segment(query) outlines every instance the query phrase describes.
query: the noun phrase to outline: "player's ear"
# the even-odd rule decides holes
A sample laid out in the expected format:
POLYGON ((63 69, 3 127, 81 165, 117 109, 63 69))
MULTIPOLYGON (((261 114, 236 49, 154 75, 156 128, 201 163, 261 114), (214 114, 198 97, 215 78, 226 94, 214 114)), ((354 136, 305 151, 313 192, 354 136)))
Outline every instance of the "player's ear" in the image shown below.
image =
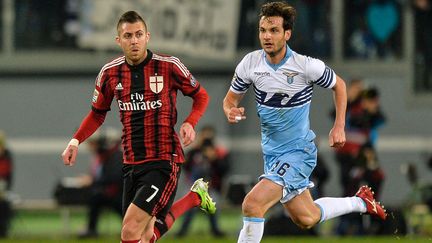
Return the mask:
POLYGON ((285 40, 288 41, 289 40, 291 36, 292 30, 288 29, 290 30, 285 30, 285 40))
POLYGON ((150 39, 150 32, 146 32, 146 42, 148 43, 150 39))
POLYGON ((120 37, 118 36, 116 36, 115 40, 118 45, 121 46, 120 43, 120 37))

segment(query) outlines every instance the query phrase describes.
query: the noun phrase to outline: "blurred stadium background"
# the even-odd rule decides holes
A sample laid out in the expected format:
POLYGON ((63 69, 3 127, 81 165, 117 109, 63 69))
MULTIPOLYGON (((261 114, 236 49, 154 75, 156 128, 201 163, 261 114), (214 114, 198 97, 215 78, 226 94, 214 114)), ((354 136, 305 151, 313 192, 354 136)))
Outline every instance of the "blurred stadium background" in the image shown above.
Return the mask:
MULTIPOLYGON (((73 168, 64 168, 59 155, 90 107, 90 101, 94 86, 94 80, 102 65, 121 54, 114 42, 116 21, 122 12, 132 9, 141 13, 148 23, 151 34, 149 49, 179 57, 208 91, 211 97, 210 109, 199 124, 213 124, 218 131, 220 142, 230 149, 232 154, 231 180, 226 181, 226 188, 236 178, 254 182, 262 170, 258 119, 254 113, 254 99, 250 92, 243 101, 248 113, 248 120, 232 127, 226 123, 221 107, 222 100, 228 88, 236 65, 246 52, 259 48, 257 36, 257 15, 263 0, 138 0, 55 0, 0 0, 0 127, 7 135, 7 144, 14 156, 14 179, 10 196, 16 212, 9 238, 22 239, 23 235, 36 233, 37 237, 49 236, 63 229, 59 224, 75 223, 67 234, 75 233, 81 228, 75 222, 84 222, 81 211, 57 205, 53 197, 54 188, 62 178, 78 175, 88 170, 90 155, 83 145, 77 163, 73 168), (27 220, 38 222, 47 211, 53 215, 54 225, 39 229, 29 225, 27 220)), ((413 188, 404 172, 407 164, 415 164, 421 184, 432 184, 431 171, 426 162, 432 153, 432 80, 430 56, 432 43, 431 13, 419 8, 418 1, 378 0, 367 1, 347 0, 288 0, 298 9, 298 15, 293 37, 289 44, 295 51, 322 59, 347 81, 356 78, 363 78, 368 85, 377 87, 381 94, 381 106, 387 117, 387 122, 380 131, 377 148, 380 162, 386 174, 381 200, 389 208, 408 211, 406 218, 408 233, 430 235, 432 230, 414 230, 432 224, 427 208, 419 212, 421 219, 409 220, 414 211, 406 207, 413 194, 413 188), (388 13, 382 4, 390 4, 395 12, 388 13), (378 14, 369 14, 374 7, 378 14)), ((329 114, 332 107, 332 97, 329 93, 316 88, 311 113, 311 124, 318 137, 319 149, 331 172, 330 180, 324 187, 326 196, 339 196, 341 192, 338 170, 333 151, 327 146, 327 136, 332 124, 329 114)), ((228 211, 227 229, 235 235, 241 224, 239 207, 225 198, 218 203, 228 211)), ((113 104, 104 126, 120 129, 117 108, 113 104)), ((106 232, 118 231, 119 220, 107 218, 101 225, 106 232)), ((179 101, 179 122, 186 116, 190 101, 181 97, 179 101)), ((324 234, 332 234, 330 229, 324 230, 324 234)), ((179 194, 188 188, 180 187, 179 194)))

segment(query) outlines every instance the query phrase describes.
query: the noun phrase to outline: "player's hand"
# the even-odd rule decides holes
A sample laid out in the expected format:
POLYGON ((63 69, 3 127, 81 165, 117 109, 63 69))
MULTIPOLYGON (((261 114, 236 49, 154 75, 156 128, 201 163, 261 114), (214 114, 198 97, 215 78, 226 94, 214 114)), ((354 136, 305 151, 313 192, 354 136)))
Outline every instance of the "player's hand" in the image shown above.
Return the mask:
POLYGON ((334 127, 330 130, 329 137, 329 143, 330 147, 338 148, 342 148, 344 145, 346 141, 344 127, 334 127))
POLYGON ((185 147, 191 144, 195 139, 196 133, 193 127, 190 123, 186 122, 182 124, 182 125, 180 128, 180 138, 182 143, 185 147))
POLYGON ((245 111, 244 107, 231 107, 231 108, 227 114, 226 114, 228 122, 231 123, 237 123, 242 120, 246 120, 245 111))
POLYGON ((79 141, 76 139, 72 139, 69 143, 66 148, 63 152, 61 156, 62 156, 62 159, 65 165, 69 165, 70 166, 74 165, 78 151, 78 147, 79 141))

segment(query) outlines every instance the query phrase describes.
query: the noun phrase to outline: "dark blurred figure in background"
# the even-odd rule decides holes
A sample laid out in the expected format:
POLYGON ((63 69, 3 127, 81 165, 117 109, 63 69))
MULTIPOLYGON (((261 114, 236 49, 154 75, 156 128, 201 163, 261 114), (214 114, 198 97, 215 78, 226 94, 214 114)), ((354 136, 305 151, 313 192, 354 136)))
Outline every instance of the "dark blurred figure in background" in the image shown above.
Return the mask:
POLYGON ((371 143, 373 147, 375 147, 378 139, 378 129, 382 127, 386 123, 386 118, 384 114, 381 109, 380 104, 379 97, 380 99, 380 93, 378 89, 373 87, 367 89, 362 92, 361 100, 361 104, 358 110, 353 109, 350 115, 349 122, 352 127, 356 129, 363 130, 367 135, 367 142, 371 143))
POLYGON ((345 22, 344 23, 344 36, 345 42, 344 51, 345 57, 359 59, 394 59, 402 57, 402 48, 400 48, 402 40, 401 30, 402 26, 402 4, 396 0, 375 0, 371 1, 344 1, 345 22))
POLYGON ((311 189, 312 197, 315 198, 320 198, 324 196, 324 186, 326 182, 327 182, 330 175, 327 165, 321 154, 317 154, 317 163, 315 168, 311 175, 311 180, 314 182, 315 186, 311 189))
MULTIPOLYGON (((351 130, 349 124, 347 121, 346 133, 346 142, 344 146, 340 148, 335 149, 335 157, 338 165, 340 169, 339 173, 340 175, 340 184, 343 189, 343 195, 346 196, 352 195, 352 192, 347 192, 346 186, 349 182, 349 172, 354 165, 357 154, 360 147, 365 141, 364 137, 360 142, 355 132, 351 130)), ((347 120, 349 119, 349 116, 352 110, 356 110, 360 109, 361 105, 361 97, 364 90, 364 83, 362 79, 357 78, 352 80, 347 87, 347 120)), ((329 116, 333 119, 335 116, 335 111, 333 108, 329 116)))
POLYGON ((98 231, 97 227, 101 213, 104 208, 109 208, 115 211, 122 219, 122 152, 120 148, 120 139, 111 139, 101 131, 91 137, 88 141, 88 146, 94 158, 91 167, 90 174, 81 177, 83 186, 91 186, 91 192, 88 204, 88 222, 86 231, 80 234, 79 237, 82 238, 98 237, 98 231))
MULTIPOLYGON (((384 173, 379 166, 376 153, 376 145, 378 138, 378 129, 384 124, 386 120, 385 116, 380 107, 379 99, 380 95, 378 89, 374 87, 369 88, 365 88, 362 79, 354 79, 350 84, 347 89, 348 100, 346 122, 346 142, 343 148, 336 149, 336 160, 340 168, 340 181, 343 191, 342 196, 349 196, 355 194, 358 187, 362 184, 369 185, 375 191, 378 199, 384 177, 384 173)), ((377 228, 374 220, 369 227, 365 227, 362 216, 355 214, 341 216, 336 229, 337 235, 360 235, 377 232, 377 228)))
POLYGON ((381 110, 379 100, 379 90, 373 87, 359 91, 359 87, 352 87, 353 85, 358 86, 360 81, 355 81, 357 82, 349 85, 348 90, 353 89, 358 90, 352 93, 357 93, 357 95, 347 99, 349 99, 349 103, 347 107, 346 140, 345 146, 336 150, 336 159, 340 167, 341 182, 343 189, 343 196, 349 196, 356 192, 357 188, 348 186, 352 184, 353 179, 350 173, 352 170, 360 153, 360 149, 366 144, 369 143, 374 149, 378 139, 378 130, 386 121, 385 115, 381 110))
POLYGON ((13 168, 13 162, 12 155, 8 148, 6 146, 6 138, 4 133, 0 130, 0 180, 3 185, 4 190, 8 191, 10 190, 12 186, 13 168))
POLYGON ((375 148, 378 138, 378 129, 385 124, 386 120, 385 116, 380 107, 379 99, 380 95, 378 89, 374 87, 363 90, 361 93, 359 104, 351 107, 347 116, 347 123, 348 129, 352 134, 353 138, 352 139, 356 145, 355 151, 357 156, 360 148, 367 143, 370 143, 375 148))
MULTIPOLYGON (((432 212, 432 185, 431 183, 428 187, 427 193, 425 193, 426 200, 425 198, 425 200, 428 206, 430 211, 432 212)), ((428 168, 432 170, 432 155, 431 155, 428 160, 427 162, 428 168)))
MULTIPOLYGON (((186 154, 186 161, 183 167, 190 185, 196 180, 200 178, 204 178, 204 180, 209 181, 209 189, 216 198, 221 198, 222 185, 223 181, 229 170, 229 153, 225 148, 219 145, 216 145, 216 131, 214 127, 209 125, 207 125, 202 128, 198 134, 197 142, 193 148, 186 154)), ((187 212, 184 217, 181 227, 177 235, 181 237, 186 235, 189 229, 190 224, 196 212, 195 209, 187 212)), ((206 214, 209 218, 212 234, 216 237, 222 237, 224 234, 219 227, 217 218, 220 211, 215 214, 206 214)))
POLYGON ((359 153, 356 171, 352 173, 356 175, 355 177, 358 181, 358 185, 364 183, 371 187, 375 193, 376 198, 380 199, 383 183, 385 178, 385 174, 380 165, 376 152, 374 148, 371 143, 367 143, 363 145, 359 153))
POLYGON ((419 84, 416 88, 419 92, 423 91, 432 90, 432 71, 430 67, 432 66, 432 0, 413 0, 415 20, 414 29, 415 27, 415 47, 416 51, 415 55, 416 71, 416 84, 419 84))
MULTIPOLYGON (((385 179, 385 175, 379 163, 377 155, 375 150, 371 143, 365 143, 360 149, 358 156, 354 165, 349 173, 350 178, 349 183, 347 186, 348 190, 353 191, 363 184, 367 185, 373 189, 376 199, 380 200, 381 191, 385 179)), ((373 234, 377 234, 380 230, 382 222, 374 218, 365 218, 359 214, 343 215, 336 230, 339 235, 354 235, 373 234), (365 220, 370 220, 370 223, 366 223, 365 220)))
MULTIPOLYGON (((418 163, 412 162, 412 161, 405 164, 401 165, 400 169, 402 175, 405 175, 411 187, 410 191, 407 195, 404 204, 403 215, 406 219, 407 227, 410 235, 421 236, 431 236, 431 230, 429 217, 432 210, 432 183, 421 176, 419 172, 422 168, 418 169, 418 163)), ((432 170, 432 155, 427 155, 426 161, 426 165, 432 170)))
POLYGON ((0 129, 0 238, 6 237, 9 229, 10 223, 12 216, 12 211, 11 204, 6 196, 7 192, 11 190, 12 185, 13 167, 13 162, 11 152, 7 149, 6 144, 6 138, 3 132, 0 129))

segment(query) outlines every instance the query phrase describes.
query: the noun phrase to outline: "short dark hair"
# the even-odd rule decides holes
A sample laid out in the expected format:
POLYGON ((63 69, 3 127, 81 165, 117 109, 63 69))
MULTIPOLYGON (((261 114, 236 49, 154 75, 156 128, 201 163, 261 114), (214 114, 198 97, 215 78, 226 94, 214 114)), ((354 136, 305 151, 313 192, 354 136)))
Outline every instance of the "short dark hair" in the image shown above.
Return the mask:
POLYGON ((362 92, 362 97, 366 99, 374 99, 379 98, 380 94, 378 89, 376 87, 372 87, 368 89, 367 89, 362 92))
POLYGON ((284 30, 293 30, 295 18, 296 18, 296 11, 294 7, 285 2, 270 2, 262 5, 260 14, 259 15, 260 19, 263 17, 270 17, 275 16, 282 17, 283 19, 283 26, 284 30))
POLYGON ((119 30, 119 27, 124 23, 132 23, 141 22, 143 23, 146 30, 147 32, 147 26, 144 20, 137 12, 133 11, 128 11, 123 14, 122 15, 118 21, 117 26, 117 30, 119 30))

